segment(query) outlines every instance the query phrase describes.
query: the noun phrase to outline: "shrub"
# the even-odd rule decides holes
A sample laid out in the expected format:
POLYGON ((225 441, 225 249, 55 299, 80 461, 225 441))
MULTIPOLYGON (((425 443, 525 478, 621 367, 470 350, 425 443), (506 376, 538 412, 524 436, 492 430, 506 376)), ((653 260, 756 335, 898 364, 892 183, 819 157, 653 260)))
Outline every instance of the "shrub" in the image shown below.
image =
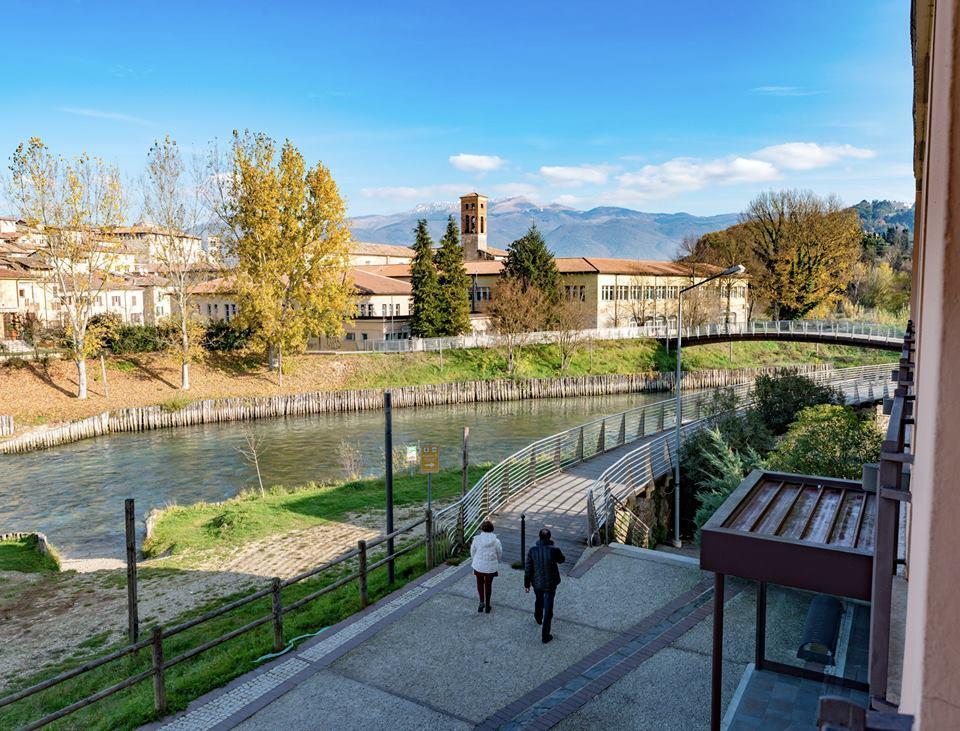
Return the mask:
POLYGON ((242 328, 226 321, 216 320, 206 325, 201 341, 202 346, 209 351, 220 352, 234 352, 245 348, 251 336, 251 331, 246 328, 242 328))
POLYGON ((698 508, 693 518, 698 532, 725 500, 739 485, 747 473, 761 465, 761 460, 756 451, 748 447, 742 456, 732 449, 718 429, 707 429, 698 434, 701 445, 697 467, 698 473, 693 475, 700 489, 696 494, 698 508))
POLYGON ((830 405, 819 405, 804 409, 768 458, 768 466, 775 470, 841 478, 860 479, 862 472, 862 464, 879 460, 883 436, 879 428, 872 420, 861 418, 851 407, 830 405))
POLYGON ((755 396, 756 402, 754 410, 768 430, 775 435, 783 434, 804 408, 821 404, 843 404, 843 397, 841 392, 831 387, 819 384, 804 376, 791 373, 780 373, 774 376, 759 376, 755 383, 755 396))

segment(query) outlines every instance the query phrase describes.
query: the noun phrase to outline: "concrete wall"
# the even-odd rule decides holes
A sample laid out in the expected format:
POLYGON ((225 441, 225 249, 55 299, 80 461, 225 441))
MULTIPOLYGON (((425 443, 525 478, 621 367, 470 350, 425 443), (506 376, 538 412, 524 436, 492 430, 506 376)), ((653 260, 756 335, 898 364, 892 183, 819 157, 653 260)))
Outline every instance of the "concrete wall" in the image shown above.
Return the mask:
POLYGON ((960 183, 960 10, 954 0, 937 0, 931 35, 927 34, 932 3, 915 2, 914 20, 917 43, 915 58, 922 64, 929 50, 930 67, 917 69, 918 146, 916 167, 922 176, 917 216, 915 260, 916 264, 914 318, 918 328, 916 391, 915 459, 911 481, 912 500, 909 555, 909 581, 901 703, 901 712, 915 714, 918 729, 960 729, 960 531, 956 522, 960 519, 960 384, 956 369, 960 359, 960 183))

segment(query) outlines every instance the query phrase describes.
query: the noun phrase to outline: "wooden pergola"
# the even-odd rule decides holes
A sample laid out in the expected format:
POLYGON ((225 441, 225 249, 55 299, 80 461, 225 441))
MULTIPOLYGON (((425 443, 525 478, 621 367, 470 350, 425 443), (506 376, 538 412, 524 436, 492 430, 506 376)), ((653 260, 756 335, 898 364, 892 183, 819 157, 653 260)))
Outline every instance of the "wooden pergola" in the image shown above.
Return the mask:
POLYGON ((819 680, 826 680, 866 690, 867 685, 768 660, 765 656, 766 604, 767 583, 865 601, 871 600, 873 554, 877 508, 876 491, 857 481, 754 470, 728 498, 702 529, 700 567, 715 573, 711 714, 711 728, 720 729, 724 595, 725 577, 729 575, 758 581, 757 598, 755 668, 767 669, 819 680))

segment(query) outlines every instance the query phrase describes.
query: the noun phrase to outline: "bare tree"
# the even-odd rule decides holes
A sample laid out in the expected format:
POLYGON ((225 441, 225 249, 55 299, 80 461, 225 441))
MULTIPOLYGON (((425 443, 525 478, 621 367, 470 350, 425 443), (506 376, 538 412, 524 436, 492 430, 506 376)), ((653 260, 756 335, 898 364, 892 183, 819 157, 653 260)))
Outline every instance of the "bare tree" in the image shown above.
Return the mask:
POLYGON ((121 249, 113 231, 123 222, 125 203, 118 169, 86 154, 70 160, 53 155, 38 137, 18 146, 12 157, 10 195, 24 221, 38 229, 43 244, 39 251, 49 269, 49 282, 65 328, 71 356, 76 363, 78 378, 78 398, 86 399, 88 395, 86 360, 98 346, 87 333, 96 300, 116 275, 121 249))
POLYGON ((556 307, 554 317, 556 336, 556 342, 560 356, 560 370, 561 374, 565 373, 573 357, 582 346, 587 337, 586 329, 587 321, 585 303, 577 299, 563 298, 556 307))
POLYGON ((548 302, 542 291, 535 287, 524 290, 519 280, 504 278, 497 285, 490 311, 494 332, 499 335, 507 358, 508 372, 511 376, 515 375, 518 360, 523 348, 530 340, 530 334, 538 329, 543 323, 548 310, 548 302))
POLYGON ((147 216, 157 228, 155 257, 160 267, 160 275, 165 281, 176 306, 176 318, 180 339, 178 354, 181 364, 181 390, 190 390, 190 363, 196 350, 191 326, 192 310, 191 302, 194 285, 198 282, 198 265, 203 257, 199 238, 191 234, 199 224, 202 200, 201 195, 202 164, 195 157, 191 176, 187 175, 177 143, 167 135, 163 140, 155 141, 149 150, 147 166, 143 180, 144 210, 147 216))
POLYGON ((262 497, 265 493, 260 466, 260 458, 264 446, 259 433, 249 427, 245 427, 243 434, 243 444, 234 448, 244 459, 247 463, 254 467, 256 472, 260 494, 262 497))

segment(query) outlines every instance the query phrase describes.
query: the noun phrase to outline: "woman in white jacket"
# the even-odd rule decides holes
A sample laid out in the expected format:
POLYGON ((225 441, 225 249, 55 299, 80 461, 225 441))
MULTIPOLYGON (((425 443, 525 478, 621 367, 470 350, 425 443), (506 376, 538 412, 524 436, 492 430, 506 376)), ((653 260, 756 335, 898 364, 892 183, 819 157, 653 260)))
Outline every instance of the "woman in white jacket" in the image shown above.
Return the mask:
POLYGON ((502 556, 502 546, 494 531, 494 527, 491 521, 485 520, 481 525, 481 530, 474 538, 471 544, 471 565, 474 570, 480 602, 478 612, 491 613, 491 595, 493 578, 498 575, 499 562, 502 556))

